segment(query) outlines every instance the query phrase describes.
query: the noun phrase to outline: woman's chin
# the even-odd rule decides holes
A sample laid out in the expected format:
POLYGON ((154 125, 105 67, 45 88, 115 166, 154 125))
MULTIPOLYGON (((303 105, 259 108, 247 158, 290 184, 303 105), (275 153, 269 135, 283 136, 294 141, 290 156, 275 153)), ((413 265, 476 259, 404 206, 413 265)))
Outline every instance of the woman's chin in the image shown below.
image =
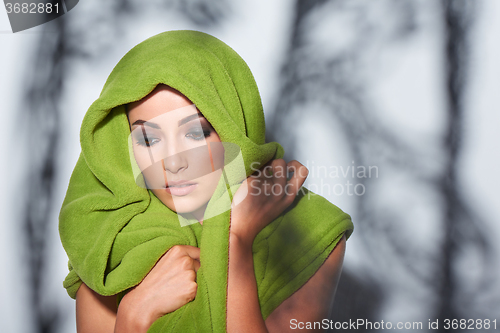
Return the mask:
POLYGON ((203 219, 203 215, 207 205, 210 198, 200 197, 198 192, 194 191, 186 195, 181 196, 177 196, 173 195, 162 189, 162 190, 155 189, 153 192, 160 200, 166 206, 170 209, 178 214, 182 214, 184 217, 189 218, 203 219))
POLYGON ((200 213, 201 208, 203 208, 207 205, 196 205, 190 202, 182 202, 188 200, 174 200, 174 204, 170 203, 171 204, 165 205, 178 214, 186 215, 190 217, 197 217, 200 213))

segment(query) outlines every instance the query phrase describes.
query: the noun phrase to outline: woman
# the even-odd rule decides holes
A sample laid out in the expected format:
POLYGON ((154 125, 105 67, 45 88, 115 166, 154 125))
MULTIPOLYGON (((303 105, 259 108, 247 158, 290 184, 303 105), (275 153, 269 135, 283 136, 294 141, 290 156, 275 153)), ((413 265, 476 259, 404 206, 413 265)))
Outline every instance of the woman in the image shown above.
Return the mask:
POLYGON ((346 239, 353 230, 349 216, 322 198, 301 187, 307 175, 306 168, 295 160, 287 164, 281 159, 284 149, 276 142, 266 143, 263 112, 256 84, 246 64, 232 49, 214 37, 196 31, 171 31, 154 36, 136 46, 123 57, 110 75, 99 98, 92 104, 83 121, 81 131, 82 154, 73 173, 60 216, 61 239, 70 259, 70 272, 64 284, 71 296, 77 298, 77 327, 79 332, 200 332, 213 331, 285 332, 291 329, 291 321, 320 321, 327 317, 341 269, 346 239), (210 159, 193 159, 192 151, 200 152, 206 148, 210 159), (164 144, 161 155, 154 155, 154 149, 164 144), (244 178, 238 177, 238 165, 242 166, 244 178), (295 172, 289 180, 286 175, 286 169, 295 172), (238 147, 239 154, 229 154, 234 146, 238 147), (134 168, 140 170, 141 177, 134 177, 134 168), (200 170, 209 164, 211 172, 200 170))

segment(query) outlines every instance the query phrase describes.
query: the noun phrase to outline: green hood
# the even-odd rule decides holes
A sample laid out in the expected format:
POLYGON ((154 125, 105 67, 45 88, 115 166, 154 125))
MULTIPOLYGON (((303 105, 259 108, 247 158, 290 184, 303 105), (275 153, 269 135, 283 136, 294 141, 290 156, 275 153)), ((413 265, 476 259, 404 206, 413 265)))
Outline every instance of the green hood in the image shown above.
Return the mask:
MULTIPOLYGON (((237 144, 241 149, 247 176, 252 173, 251 165, 255 162, 262 164, 283 156, 284 150, 277 142, 265 143, 265 125, 261 101, 255 81, 247 65, 236 52, 215 37, 196 31, 169 31, 154 36, 137 45, 124 56, 110 74, 99 97, 90 107, 82 123, 80 136, 82 152, 73 172, 59 218, 59 229, 62 243, 68 255, 70 272, 63 284, 73 299, 82 281, 97 293, 104 295, 120 294, 140 282, 164 253, 174 245, 180 244, 200 247, 202 264, 197 274, 198 289, 196 299, 177 310, 162 317, 152 325, 150 332, 221 332, 226 330, 226 303, 230 210, 203 222, 181 227, 177 214, 165 206, 149 191, 136 185, 129 156, 128 137, 130 131, 124 105, 142 99, 161 83, 178 90, 193 102, 215 129, 222 141, 237 144)), ((353 226, 349 216, 320 196, 302 188, 293 205, 260 233, 253 244, 255 270, 262 313, 265 318, 282 302, 305 283, 322 264, 343 234, 350 236, 353 226)), ((220 185, 214 196, 220 197, 220 185)), ((235 193, 237 184, 228 191, 235 193)))

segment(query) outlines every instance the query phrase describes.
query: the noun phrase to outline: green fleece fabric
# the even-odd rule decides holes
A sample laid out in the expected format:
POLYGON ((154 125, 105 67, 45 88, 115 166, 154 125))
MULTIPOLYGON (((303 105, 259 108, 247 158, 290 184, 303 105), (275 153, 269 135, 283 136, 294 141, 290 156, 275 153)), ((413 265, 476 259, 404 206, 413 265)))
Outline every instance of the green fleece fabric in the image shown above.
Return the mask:
MULTIPOLYGON (((82 152, 71 177, 66 196, 60 213, 59 228, 61 240, 69 258, 69 273, 63 284, 73 299, 82 282, 101 295, 120 295, 141 281, 164 253, 176 244, 197 246, 201 249, 200 256, 201 267, 197 273, 198 290, 195 300, 160 318, 150 328, 149 332, 226 332, 226 313, 230 211, 191 225, 181 227, 177 214, 168 208, 148 190, 136 185, 128 152, 128 136, 130 132, 124 105, 141 99, 147 95, 161 82, 179 91, 192 101, 212 125, 223 142, 236 143, 241 149, 247 176, 252 173, 252 163, 257 162, 261 165, 284 154, 283 148, 276 142, 265 143, 265 124, 260 96, 254 79, 247 65, 237 53, 217 38, 200 32, 183 30, 160 33, 135 46, 119 62, 109 76, 99 97, 90 107, 83 120, 80 136, 82 152)), ((302 187, 293 205, 259 233, 253 244, 254 264, 262 315, 265 320, 275 308, 304 284, 324 262, 344 233, 349 237, 353 229, 350 217, 325 199, 302 187)), ((208 206, 215 205, 225 190, 233 193, 238 188, 237 184, 229 188, 218 187, 208 206)))

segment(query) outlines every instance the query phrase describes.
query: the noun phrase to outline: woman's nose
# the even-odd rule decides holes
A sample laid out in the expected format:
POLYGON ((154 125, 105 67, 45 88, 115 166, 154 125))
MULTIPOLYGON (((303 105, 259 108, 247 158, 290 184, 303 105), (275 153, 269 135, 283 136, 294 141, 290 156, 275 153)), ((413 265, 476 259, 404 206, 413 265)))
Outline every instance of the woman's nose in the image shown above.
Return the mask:
POLYGON ((172 155, 167 156, 164 158, 162 160, 163 167, 165 171, 169 170, 168 171, 174 174, 179 172, 187 167, 187 161, 184 155, 184 152, 180 152, 172 155))

